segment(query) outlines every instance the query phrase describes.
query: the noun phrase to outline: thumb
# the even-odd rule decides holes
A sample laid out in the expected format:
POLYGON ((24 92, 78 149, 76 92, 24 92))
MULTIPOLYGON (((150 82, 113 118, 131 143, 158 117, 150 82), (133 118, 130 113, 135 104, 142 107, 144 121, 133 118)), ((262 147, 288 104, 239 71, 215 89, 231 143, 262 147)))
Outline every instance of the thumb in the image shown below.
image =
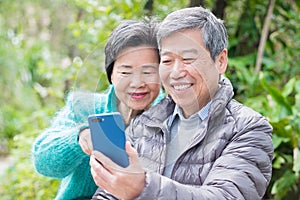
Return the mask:
POLYGON ((137 150, 133 147, 131 145, 129 141, 127 141, 126 144, 126 151, 128 155, 130 164, 130 167, 127 169, 132 173, 145 173, 143 169, 141 164, 140 163, 139 156, 137 150))
POLYGON ((125 146, 127 154, 128 154, 129 160, 129 161, 131 164, 139 162, 139 158, 138 153, 134 147, 132 147, 129 141, 126 141, 126 146, 125 146))

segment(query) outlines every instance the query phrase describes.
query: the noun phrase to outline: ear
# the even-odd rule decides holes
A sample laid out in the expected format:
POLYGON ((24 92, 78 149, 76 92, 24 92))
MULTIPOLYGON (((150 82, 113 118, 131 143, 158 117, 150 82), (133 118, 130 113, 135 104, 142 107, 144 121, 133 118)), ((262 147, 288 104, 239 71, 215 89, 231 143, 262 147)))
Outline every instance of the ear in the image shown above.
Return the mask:
POLYGON ((112 73, 111 76, 111 83, 114 84, 114 77, 112 73))
POLYGON ((115 69, 114 65, 113 64, 113 69, 110 76, 112 84, 114 85, 114 81, 115 73, 116 73, 114 69, 115 69))
POLYGON ((225 47, 219 54, 216 58, 215 63, 217 67, 219 74, 224 74, 226 71, 228 63, 228 57, 227 50, 225 47))

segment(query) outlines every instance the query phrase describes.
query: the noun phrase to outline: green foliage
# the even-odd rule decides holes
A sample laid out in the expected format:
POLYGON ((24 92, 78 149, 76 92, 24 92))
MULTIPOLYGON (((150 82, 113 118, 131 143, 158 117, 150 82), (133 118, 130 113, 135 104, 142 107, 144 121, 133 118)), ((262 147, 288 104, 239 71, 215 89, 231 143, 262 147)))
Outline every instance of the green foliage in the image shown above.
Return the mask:
POLYGON ((281 91, 267 83, 263 74, 262 73, 260 79, 263 86, 270 94, 269 107, 265 108, 266 112, 270 111, 268 115, 273 126, 274 127, 273 140, 275 152, 273 166, 274 171, 273 184, 271 192, 275 197, 275 199, 283 199, 289 196, 299 197, 300 193, 299 187, 300 185, 300 155, 300 115, 299 102, 300 92, 299 88, 300 84, 300 80, 298 80, 294 77, 288 81, 281 91))
MULTIPOLYGON (((298 13, 299 9, 295 4, 292 9, 290 5, 280 1, 276 1, 277 5, 274 11, 273 21, 270 28, 270 36, 266 46, 265 53, 263 60, 263 71, 259 74, 254 74, 254 69, 256 52, 245 54, 238 52, 241 56, 233 56, 242 41, 235 37, 230 40, 230 56, 227 74, 232 81, 236 92, 236 98, 261 113, 268 118, 273 127, 273 143, 274 147, 273 174, 272 179, 265 197, 267 199, 300 199, 300 182, 299 169, 300 161, 299 157, 300 141, 300 110, 299 77, 300 71, 296 63, 300 63, 299 50, 300 35, 298 30, 300 21, 298 13)), ((248 28, 241 32, 247 34, 248 28)), ((257 23, 262 22, 262 20, 257 20, 257 23)), ((240 26, 248 26, 241 23, 240 26)), ((251 42, 255 43, 255 39, 251 42)))
MULTIPOLYGON (((38 175, 35 171, 31 162, 30 148, 36 136, 46 127, 56 111, 63 106, 63 101, 67 92, 78 89, 94 91, 101 91, 107 88, 108 84, 104 70, 104 47, 108 36, 122 19, 140 19, 147 15, 151 15, 151 11, 143 9, 147 0, 112 0, 94 1, 90 0, 40 1, 29 0, 23 1, 1 0, 0 8, 0 89, 4 92, 0 93, 0 155, 9 154, 14 158, 11 166, 1 178, 0 194, 2 199, 53 199, 60 181, 38 175)), ((228 0, 225 12, 225 23, 228 29, 229 37, 229 65, 226 75, 232 80, 235 91, 235 98, 266 116, 274 127, 273 138, 274 149, 273 174, 265 199, 299 199, 300 177, 300 84, 299 77, 300 27, 299 2, 277 0, 275 6, 262 65, 262 73, 254 74, 254 68, 258 44, 260 38, 267 6, 267 2, 261 0, 243 1, 236 1, 228 0)), ((185 0, 154 0, 152 14, 162 20, 169 12, 188 6, 191 1, 185 0)), ((207 8, 212 9, 216 1, 205 1, 207 8)))
POLYGON ((31 162, 31 157, 30 152, 31 146, 37 134, 37 133, 41 131, 38 127, 44 127, 48 125, 49 118, 48 116, 49 112, 54 112, 47 110, 39 110, 32 113, 31 117, 25 118, 20 118, 24 121, 20 122, 24 131, 13 138, 13 149, 9 155, 13 158, 12 161, 11 166, 7 169, 5 173, 1 172, 0 179, 6 181, 1 181, 0 193, 1 199, 6 199, 8 200, 17 199, 21 200, 26 199, 53 199, 55 196, 58 187, 59 181, 41 176, 36 173, 33 166, 31 162))
POLYGON ((253 67, 255 62, 255 54, 248 54, 250 55, 243 56, 239 56, 231 58, 229 58, 229 65, 226 74, 231 81, 237 94, 240 101, 244 102, 247 97, 252 96, 256 96, 256 95, 261 93, 262 89, 259 85, 258 78, 258 76, 253 73, 254 69, 253 67))

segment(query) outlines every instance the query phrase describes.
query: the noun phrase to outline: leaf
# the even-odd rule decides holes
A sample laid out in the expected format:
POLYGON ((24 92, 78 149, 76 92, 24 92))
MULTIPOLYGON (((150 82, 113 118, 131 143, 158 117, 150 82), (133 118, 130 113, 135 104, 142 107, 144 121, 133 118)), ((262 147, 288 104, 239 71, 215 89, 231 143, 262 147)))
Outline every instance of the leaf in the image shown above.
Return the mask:
POLYGON ((282 93, 282 95, 286 97, 291 94, 294 88, 294 86, 296 82, 296 78, 295 77, 291 79, 290 79, 284 87, 282 93))
POLYGON ((297 80, 295 83, 295 87, 296 93, 300 94, 300 80, 297 80))
POLYGON ((274 135, 272 136, 273 146, 275 150, 279 145, 280 147, 280 145, 282 142, 285 143, 289 141, 289 138, 280 137, 276 135, 274 135))
POLYGON ((284 164, 285 163, 285 159, 281 156, 275 153, 274 156, 274 158, 272 166, 274 169, 280 169, 283 163, 284 164))
POLYGON ((277 104, 278 102, 279 106, 282 106, 284 110, 285 110, 287 115, 292 115, 292 109, 291 105, 288 101, 281 93, 277 88, 271 86, 271 85, 267 83, 262 72, 261 72, 259 76, 262 86, 265 88, 276 102, 277 104))
POLYGON ((272 188, 271 192, 272 194, 276 194, 281 196, 285 196, 285 195, 292 186, 296 184, 295 181, 296 179, 295 174, 290 171, 286 171, 284 175, 276 181, 275 182, 272 188))

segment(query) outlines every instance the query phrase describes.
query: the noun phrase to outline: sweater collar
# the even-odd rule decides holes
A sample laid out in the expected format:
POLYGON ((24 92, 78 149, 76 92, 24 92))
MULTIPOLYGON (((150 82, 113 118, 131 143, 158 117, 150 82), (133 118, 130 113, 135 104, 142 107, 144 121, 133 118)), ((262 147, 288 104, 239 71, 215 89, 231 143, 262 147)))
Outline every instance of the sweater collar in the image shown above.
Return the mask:
MULTIPOLYGON (((208 116, 208 112, 210 108, 211 102, 210 100, 210 102, 205 105, 207 106, 205 106, 196 113, 191 116, 192 118, 194 115, 198 115, 201 120, 204 121, 208 116)), ((183 115, 182 110, 177 104, 174 109, 174 111, 168 122, 168 124, 169 128, 175 119, 177 115, 181 118, 183 118, 183 115)))
POLYGON ((105 108, 106 112, 118 112, 117 105, 117 96, 116 96, 114 87, 111 83, 108 88, 107 93, 108 94, 106 103, 105 108))

